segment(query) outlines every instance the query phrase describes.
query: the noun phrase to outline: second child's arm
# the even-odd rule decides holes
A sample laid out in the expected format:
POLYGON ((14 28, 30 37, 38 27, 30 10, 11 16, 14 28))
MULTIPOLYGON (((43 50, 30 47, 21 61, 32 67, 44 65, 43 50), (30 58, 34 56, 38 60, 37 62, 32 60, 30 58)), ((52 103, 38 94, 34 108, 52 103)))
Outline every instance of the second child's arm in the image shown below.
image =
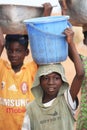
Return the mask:
POLYGON ((59 2, 61 6, 62 12, 61 10, 62 14, 62 15, 66 15, 67 6, 66 1, 67 0, 59 0, 59 2))
POLYGON ((0 28, 0 57, 4 48, 4 44, 5 45, 3 33, 1 27, 0 28))
POLYGON ((73 40, 74 34, 74 33, 71 28, 67 28, 65 31, 66 37, 67 43, 68 41, 69 49, 69 56, 72 61, 73 61, 76 73, 71 85, 70 91, 73 101, 75 100, 80 89, 84 76, 84 71, 83 66, 81 60, 77 51, 73 40))

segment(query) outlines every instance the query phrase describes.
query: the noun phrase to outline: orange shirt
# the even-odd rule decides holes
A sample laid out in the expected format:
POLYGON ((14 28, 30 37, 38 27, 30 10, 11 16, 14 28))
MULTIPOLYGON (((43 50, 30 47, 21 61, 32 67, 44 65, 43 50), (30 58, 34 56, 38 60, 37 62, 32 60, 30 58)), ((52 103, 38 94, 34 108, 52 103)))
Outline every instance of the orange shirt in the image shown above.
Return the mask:
POLYGON ((32 95, 30 91, 35 74, 37 70, 37 66, 34 62, 28 63, 24 65, 23 66, 20 71, 21 72, 16 73, 12 70, 10 65, 5 61, 1 59, 0 60, 0 130, 21 130, 21 128, 25 112, 25 107, 29 101, 33 100, 34 97, 32 95))

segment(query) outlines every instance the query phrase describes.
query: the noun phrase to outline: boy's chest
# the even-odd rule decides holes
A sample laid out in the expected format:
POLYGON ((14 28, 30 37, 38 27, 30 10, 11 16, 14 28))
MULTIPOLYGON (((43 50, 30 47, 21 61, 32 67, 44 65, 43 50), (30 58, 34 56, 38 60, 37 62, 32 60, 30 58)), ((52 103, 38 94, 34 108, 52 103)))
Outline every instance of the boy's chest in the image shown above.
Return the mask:
POLYGON ((0 78, 0 87, 1 93, 0 91, 1 95, 10 95, 14 96, 12 95, 17 96, 18 95, 19 97, 19 95, 23 97, 24 95, 24 98, 26 94, 28 97, 30 89, 32 85, 32 77, 31 77, 29 72, 25 71, 21 71, 18 73, 14 73, 14 72, 10 70, 11 71, 8 71, 5 73, 0 74, 2 75, 0 78))
MULTIPOLYGON (((71 114, 70 113, 70 112, 65 102, 63 101, 58 102, 56 105, 52 106, 49 110, 49 108, 44 109, 42 108, 40 109, 39 107, 33 107, 34 118, 34 119, 31 118, 34 123, 34 126, 35 124, 37 128, 38 125, 38 129, 39 129, 44 128, 44 130, 48 130, 47 129, 51 130, 55 129, 53 130, 57 130, 58 128, 62 130, 68 130, 68 129, 72 130, 72 126, 73 126, 74 120, 71 114), (68 124, 68 123, 72 125, 66 125, 68 124), (35 108, 35 111, 34 109, 35 108)), ((36 130, 38 130, 36 129, 34 129, 36 130)))

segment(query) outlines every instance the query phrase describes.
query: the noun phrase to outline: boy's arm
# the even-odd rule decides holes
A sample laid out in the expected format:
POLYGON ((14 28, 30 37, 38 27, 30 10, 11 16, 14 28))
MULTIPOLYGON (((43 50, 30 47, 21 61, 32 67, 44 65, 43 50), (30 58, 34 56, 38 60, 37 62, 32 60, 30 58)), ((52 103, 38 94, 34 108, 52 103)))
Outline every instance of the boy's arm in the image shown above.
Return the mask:
POLYGON ((50 16, 51 15, 52 7, 50 3, 45 3, 43 4, 44 8, 43 16, 50 16))
POLYGON ((74 33, 71 28, 69 28, 65 30, 66 38, 67 41, 69 46, 69 56, 72 61, 73 61, 76 73, 71 85, 70 91, 73 101, 75 100, 80 89, 84 76, 84 69, 79 55, 77 51, 74 43, 73 40, 74 33))
POLYGON ((61 13, 62 11, 62 15, 66 15, 67 6, 66 1, 67 0, 59 0, 60 5, 62 10, 61 13))
POLYGON ((1 55, 4 47, 5 41, 4 43, 4 38, 3 33, 1 27, 0 28, 0 57, 1 55))

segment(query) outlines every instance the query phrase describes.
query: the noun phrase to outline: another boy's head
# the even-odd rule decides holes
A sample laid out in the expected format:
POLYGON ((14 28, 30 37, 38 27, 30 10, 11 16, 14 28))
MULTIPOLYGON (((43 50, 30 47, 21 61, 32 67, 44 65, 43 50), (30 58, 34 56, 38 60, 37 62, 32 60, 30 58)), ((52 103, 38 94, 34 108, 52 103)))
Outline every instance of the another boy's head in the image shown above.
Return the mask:
POLYGON ((57 64, 51 64, 39 66, 35 79, 32 89, 32 91, 35 97, 38 97, 39 95, 41 90, 42 91, 42 90, 44 91, 40 93, 42 93, 44 94, 42 94, 39 96, 43 95, 43 97, 44 95, 43 100, 49 100, 51 99, 47 99, 45 98, 50 98, 52 99, 56 97, 58 93, 59 93, 63 92, 60 90, 63 90, 64 91, 69 85, 67 82, 65 75, 64 69, 62 65, 59 63, 57 64))
POLYGON ((87 31, 84 31, 83 33, 84 37, 83 42, 87 47, 87 31))
POLYGON ((46 100, 47 103, 49 101, 56 97, 59 91, 60 87, 61 87, 63 82, 60 74, 56 72, 52 72, 52 73, 46 75, 42 75, 40 78, 40 84, 42 88, 44 93, 43 98, 43 102, 46 100), (46 98, 49 97, 48 99, 46 98))
POLYGON ((24 35, 16 34, 8 34, 7 36, 6 34, 5 41, 5 45, 6 49, 8 49, 10 45, 11 44, 15 42, 17 42, 21 45, 23 45, 26 50, 28 47, 28 35, 24 35))
POLYGON ((11 66, 21 66, 23 63, 25 56, 27 56, 29 52, 28 45, 28 35, 22 35, 18 34, 16 35, 12 34, 8 35, 10 34, 6 35, 5 40, 5 47, 7 51, 7 55, 10 62, 11 62, 11 66))

